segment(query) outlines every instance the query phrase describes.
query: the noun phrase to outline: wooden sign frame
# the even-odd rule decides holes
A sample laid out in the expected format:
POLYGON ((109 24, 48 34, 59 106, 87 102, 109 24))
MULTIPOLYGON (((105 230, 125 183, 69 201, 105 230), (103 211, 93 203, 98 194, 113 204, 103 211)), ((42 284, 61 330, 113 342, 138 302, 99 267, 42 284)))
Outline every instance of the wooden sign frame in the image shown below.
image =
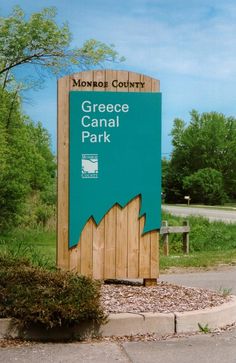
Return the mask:
POLYGON ((58 84, 58 187, 57 236, 57 266, 65 270, 71 270, 96 279, 103 279, 143 278, 147 283, 157 279, 159 275, 159 230, 153 231, 142 235, 145 217, 139 218, 140 200, 138 196, 123 208, 116 205, 106 214, 97 227, 92 218, 88 221, 83 230, 77 246, 69 249, 68 245, 69 203, 69 91, 74 90, 78 91, 147 92, 160 92, 160 81, 141 74, 126 71, 104 70, 95 70, 76 73, 59 79, 58 84))

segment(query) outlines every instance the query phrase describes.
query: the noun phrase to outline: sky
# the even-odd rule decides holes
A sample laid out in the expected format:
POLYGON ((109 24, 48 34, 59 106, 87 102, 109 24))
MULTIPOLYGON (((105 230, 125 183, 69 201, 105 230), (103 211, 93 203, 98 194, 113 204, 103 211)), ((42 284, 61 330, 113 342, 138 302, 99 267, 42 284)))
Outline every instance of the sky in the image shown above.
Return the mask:
MULTIPOLYGON (((56 18, 58 23, 68 22, 73 37, 72 46, 81 46, 87 39, 94 38, 108 44, 114 44, 119 54, 125 57, 126 61, 118 65, 109 64, 109 68, 129 70, 145 74, 160 80, 163 101, 162 112, 162 155, 169 158, 172 150, 170 133, 175 118, 183 118, 187 123, 191 120, 189 114, 192 109, 202 112, 220 112, 228 116, 236 116, 236 0, 230 0, 93 0, 42 0, 38 1, 28 0, 15 1, 11 0, 6 1, 0 0, 0 14, 4 17, 9 15, 14 5, 20 5, 27 16, 45 7, 56 6, 58 13, 56 18)), ((57 105, 56 78, 47 78, 43 88, 37 91, 28 91, 27 98, 23 106, 25 112, 35 121, 41 121, 51 134, 53 151, 56 151, 56 111, 57 105)))

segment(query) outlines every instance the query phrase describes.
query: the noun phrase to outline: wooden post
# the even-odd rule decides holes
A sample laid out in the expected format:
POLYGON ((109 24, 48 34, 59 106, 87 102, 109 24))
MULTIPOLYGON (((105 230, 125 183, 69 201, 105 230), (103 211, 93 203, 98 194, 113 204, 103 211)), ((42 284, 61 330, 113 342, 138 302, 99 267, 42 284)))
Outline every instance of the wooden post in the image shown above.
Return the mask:
MULTIPOLYGON (((185 254, 189 254, 189 232, 183 232, 183 251, 185 254)), ((189 226, 189 221, 184 221, 183 224, 183 226, 189 226)))
POLYGON ((144 279, 143 281, 143 285, 146 287, 157 286, 157 279, 155 278, 151 278, 153 279, 144 279))
MULTIPOLYGON (((165 256, 169 256, 169 235, 170 234, 166 233, 164 234, 163 235, 163 251, 165 256)), ((168 221, 162 221, 162 226, 164 227, 168 227, 168 221)))

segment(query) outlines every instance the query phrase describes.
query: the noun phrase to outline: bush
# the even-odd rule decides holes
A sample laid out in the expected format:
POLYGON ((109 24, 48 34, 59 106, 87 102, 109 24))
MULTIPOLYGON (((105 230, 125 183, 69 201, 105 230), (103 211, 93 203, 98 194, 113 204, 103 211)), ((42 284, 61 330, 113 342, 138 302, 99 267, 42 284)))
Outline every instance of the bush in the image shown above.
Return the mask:
POLYGON ((4 318, 9 317, 14 318, 21 322, 23 327, 28 327, 33 323, 39 324, 46 328, 51 328, 61 326, 72 326, 81 322, 87 320, 100 324, 104 322, 106 318, 104 313, 100 304, 100 284, 89 278, 72 273, 58 271, 48 271, 41 268, 32 266, 28 260, 24 259, 15 258, 9 255, 0 254, 0 318, 4 318))
POLYGON ((221 172, 211 168, 204 168, 206 169, 201 169, 191 175, 184 178, 183 183, 185 191, 190 194, 192 202, 197 203, 201 203, 213 205, 222 204, 226 201, 227 197, 224 191, 223 178, 221 172))

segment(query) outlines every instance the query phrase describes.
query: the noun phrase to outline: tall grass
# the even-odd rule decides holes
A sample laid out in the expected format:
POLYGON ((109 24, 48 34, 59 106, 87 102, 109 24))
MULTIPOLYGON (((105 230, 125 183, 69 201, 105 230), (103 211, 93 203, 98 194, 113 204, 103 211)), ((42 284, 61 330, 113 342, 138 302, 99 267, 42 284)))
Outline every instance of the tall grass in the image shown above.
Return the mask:
POLYGON ((48 269, 52 269, 55 267, 56 257, 56 238, 55 231, 46 231, 41 228, 31 230, 33 229, 20 230, 22 229, 17 229, 6 234, 0 236, 0 251, 1 255, 6 255, 10 254, 14 258, 20 257, 25 257, 31 261, 34 265, 44 267, 48 269))
POLYGON ((226 224, 222 222, 209 222, 206 218, 192 216, 187 218, 178 217, 167 213, 162 213, 162 220, 167 220, 169 226, 182 225, 183 220, 188 220, 190 227, 190 255, 183 255, 182 250, 182 234, 174 234, 169 236, 169 245, 170 253, 169 257, 163 256, 162 249, 162 242, 160 247, 161 257, 161 268, 165 268, 177 266, 178 267, 188 267, 192 266, 199 267, 205 267, 225 263, 236 264, 236 224, 226 224))
MULTIPOLYGON (((162 270, 171 267, 204 267, 221 264, 221 263, 236 264, 236 224, 225 224, 222 222, 210 222, 206 219, 199 217, 189 217, 190 231, 190 255, 184 255, 182 251, 182 234, 171 234, 169 238, 170 256, 163 256, 163 248, 162 241, 160 244, 160 266, 162 270)), ((42 228, 36 229, 18 229, 4 235, 0 235, 0 254, 9 254, 14 257, 26 257, 35 265, 51 269, 55 268, 56 262, 56 236, 55 231, 46 231, 42 228)), ((162 220, 167 220, 169 226, 181 225, 186 218, 178 217, 167 213, 163 213, 162 220)))

